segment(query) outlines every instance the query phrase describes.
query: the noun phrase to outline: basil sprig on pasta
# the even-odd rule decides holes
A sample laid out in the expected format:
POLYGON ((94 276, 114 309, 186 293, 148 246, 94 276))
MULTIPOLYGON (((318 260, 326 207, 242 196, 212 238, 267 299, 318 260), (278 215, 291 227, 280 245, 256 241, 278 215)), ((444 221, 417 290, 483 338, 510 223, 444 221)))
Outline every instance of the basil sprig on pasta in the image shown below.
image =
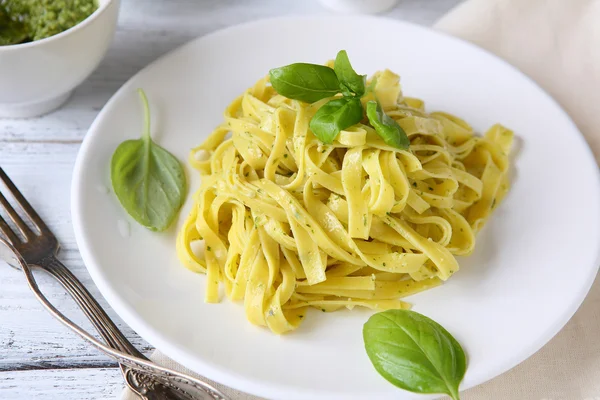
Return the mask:
POLYGON ((366 75, 358 75, 352 67, 347 54, 346 50, 340 50, 337 55, 334 64, 334 71, 340 82, 340 87, 345 95, 350 95, 353 93, 358 96, 361 96, 365 94, 366 79, 366 75))
MULTIPOLYGON (((340 132, 362 121, 365 115, 365 111, 360 98, 368 92, 366 85, 366 75, 359 75, 353 68, 345 50, 341 50, 336 57, 333 69, 327 66, 305 63, 296 63, 270 70, 270 81, 272 86, 280 95, 295 100, 312 103, 331 97, 336 97, 320 107, 310 122, 310 127, 315 136, 323 143, 331 144, 340 132)), ((387 115, 376 101, 368 101, 366 115, 370 123, 378 134, 382 137, 386 144, 399 149, 408 149, 409 141, 405 132, 397 122, 387 115)))
POLYGON ((271 83, 278 93, 288 98, 303 101, 308 103, 312 103, 325 98, 334 96, 340 92, 340 83, 335 73, 331 68, 320 65, 304 63, 293 64, 270 70, 270 77, 271 83))
POLYGON ((386 144, 396 148, 405 149, 409 147, 410 142, 406 134, 402 135, 397 134, 399 131, 404 132, 397 122, 383 111, 381 105, 374 101, 369 101, 367 104, 367 116, 371 124, 382 138, 386 144))

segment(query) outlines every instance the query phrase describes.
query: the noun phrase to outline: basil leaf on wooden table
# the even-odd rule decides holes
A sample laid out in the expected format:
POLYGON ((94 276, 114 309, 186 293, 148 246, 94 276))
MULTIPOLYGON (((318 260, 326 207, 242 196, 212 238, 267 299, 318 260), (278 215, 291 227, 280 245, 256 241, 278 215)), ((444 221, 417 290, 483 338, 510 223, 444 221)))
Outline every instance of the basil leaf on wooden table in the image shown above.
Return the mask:
POLYGON ((385 114, 380 105, 374 101, 369 101, 367 104, 367 109, 366 113, 369 121, 376 131, 382 138, 386 144, 399 149, 408 149, 410 142, 405 132, 399 124, 392 118, 385 114))
MULTIPOLYGON (((310 127, 316 137, 324 143, 331 144, 339 132, 361 121, 363 116, 363 107, 361 102, 357 100, 368 92, 373 92, 377 81, 375 76, 367 89, 366 84, 366 75, 358 75, 350 63, 346 50, 341 50, 337 54, 333 69, 326 66, 304 63, 296 63, 270 70, 270 82, 277 93, 285 97, 310 103, 342 93, 344 98, 335 98, 320 108, 311 120, 310 127)), ((385 113, 377 102, 370 100, 367 104, 367 116, 371 125, 389 146, 400 149, 408 149, 410 142, 405 132, 399 124, 385 113)))
POLYGON ((273 69, 269 71, 271 84, 278 94, 291 99, 312 103, 327 97, 331 97, 340 92, 340 83, 333 69, 326 66, 304 63, 293 64, 273 69))
POLYGON ((179 160, 166 150, 153 142, 150 135, 150 114, 148 101, 143 91, 138 90, 143 103, 145 126, 142 138, 135 140, 128 140, 120 144, 113 155, 111 163, 111 177, 113 189, 123 207, 137 222, 153 231, 164 231, 170 226, 184 202, 187 189, 185 173, 179 160))
POLYGON ((340 50, 337 55, 334 64, 334 70, 342 86, 342 93, 346 94, 343 89, 347 88, 358 96, 363 96, 365 93, 366 75, 358 75, 352 67, 347 54, 346 50, 340 50))
POLYGON ((363 109, 360 99, 355 97, 345 97, 330 101, 321 107, 315 114, 310 122, 310 127, 314 135, 321 141, 327 144, 331 144, 340 131, 358 123, 363 119, 363 109))
POLYGON ((375 368, 386 380, 403 389, 417 393, 446 393, 455 400, 459 400, 459 385, 463 378, 466 370, 466 358, 463 350, 459 343, 440 325, 434 321, 418 313, 407 310, 389 310, 374 315, 364 324, 363 335, 366 351, 375 368))

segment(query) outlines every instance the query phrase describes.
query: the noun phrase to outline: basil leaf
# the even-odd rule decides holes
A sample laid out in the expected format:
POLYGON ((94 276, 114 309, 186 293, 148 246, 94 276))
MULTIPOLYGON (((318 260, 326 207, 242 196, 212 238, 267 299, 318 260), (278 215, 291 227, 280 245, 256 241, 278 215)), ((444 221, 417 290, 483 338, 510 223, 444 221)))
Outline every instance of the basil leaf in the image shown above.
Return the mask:
POLYGON ((367 94, 375 91, 375 87, 376 87, 378 80, 378 76, 374 76, 371 81, 368 87, 366 87, 366 89, 365 93, 367 94))
POLYGON ((466 357, 460 344, 441 326, 432 320, 416 312, 405 310, 389 310, 374 315, 364 324, 363 335, 366 351, 375 368, 386 380, 403 389, 417 393, 444 393, 449 395, 455 400, 459 400, 459 385, 463 378, 466 370, 466 357))
POLYGON ((359 98, 353 97, 345 97, 330 101, 321 107, 310 121, 310 128, 315 136, 324 143, 331 144, 340 131, 358 123, 363 119, 363 111, 362 104, 359 98))
POLYGON ((353 96, 353 92, 346 86, 344 84, 340 83, 340 90, 344 97, 351 97, 353 96))
POLYGON ((312 103, 327 97, 331 97, 340 92, 340 83, 333 69, 326 66, 304 63, 297 63, 278 68, 272 69, 269 71, 271 84, 278 94, 288 98, 303 101, 308 103, 312 103))
POLYGON ((154 143, 150 136, 150 118, 148 101, 143 91, 139 90, 143 103, 145 119, 145 126, 142 138, 135 140, 128 140, 120 144, 113 155, 111 162, 111 178, 113 189, 123 207, 137 222, 153 231, 164 231, 170 226, 184 202, 187 189, 185 174, 182 166, 178 159, 166 150, 154 143))
POLYGON ((349 89, 359 97, 365 94, 366 75, 358 75, 352 67, 347 54, 346 50, 340 50, 337 55, 334 64, 334 71, 342 85, 349 89))
POLYGON ((383 139, 386 144, 399 149, 408 149, 410 142, 405 132, 399 124, 395 120, 384 113, 380 105, 375 101, 369 101, 367 104, 367 109, 366 113, 369 121, 376 131, 383 139))

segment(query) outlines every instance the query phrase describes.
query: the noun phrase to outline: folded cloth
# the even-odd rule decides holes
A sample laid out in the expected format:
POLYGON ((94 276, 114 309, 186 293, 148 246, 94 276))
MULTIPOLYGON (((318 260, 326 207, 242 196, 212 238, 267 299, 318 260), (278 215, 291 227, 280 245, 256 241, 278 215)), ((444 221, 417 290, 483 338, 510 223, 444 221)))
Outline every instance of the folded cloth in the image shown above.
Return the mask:
POLYGON ((600 0, 468 0, 458 6, 443 17, 435 24, 435 28, 474 43, 492 52, 511 63, 533 79, 556 99, 576 123, 595 153, 596 159, 600 162, 600 58, 600 0))
MULTIPOLYGON (((586 138, 598 162, 600 162, 600 0, 468 0, 452 10, 435 24, 435 28, 471 42, 492 52, 511 63, 534 80, 557 100, 569 114, 586 138)), ((461 396, 463 400, 486 400, 491 399, 516 400, 600 400, 600 336, 597 331, 600 326, 600 278, 597 278, 583 305, 563 330, 535 355, 503 375, 466 392, 461 396)))
MULTIPOLYGON (((436 24, 435 28, 472 42, 494 53, 508 61, 528 75, 553 96, 571 116, 588 141, 598 161, 600 161, 600 0, 468 0, 452 10, 436 24)), ((600 400, 600 296, 600 279, 596 279, 592 290, 582 306, 565 328, 545 347, 526 361, 498 378, 465 392, 461 396, 463 400, 600 400)), ((195 375, 157 351, 150 357, 158 364, 195 375)), ((255 400, 260 398, 227 388, 222 385, 206 380, 235 400, 255 400)), ((135 396, 126 390, 123 394, 122 400, 134 400, 135 396)))

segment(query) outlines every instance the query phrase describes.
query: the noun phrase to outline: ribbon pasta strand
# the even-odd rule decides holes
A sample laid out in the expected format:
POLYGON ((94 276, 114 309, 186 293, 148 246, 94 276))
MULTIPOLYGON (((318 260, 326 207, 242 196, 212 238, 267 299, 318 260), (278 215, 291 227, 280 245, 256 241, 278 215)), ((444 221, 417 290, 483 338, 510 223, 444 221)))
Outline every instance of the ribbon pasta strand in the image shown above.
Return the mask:
POLYGON ((178 235, 177 251, 182 264, 191 270, 207 275, 206 302, 219 302, 221 284, 226 296, 235 301, 242 301, 249 321, 279 334, 297 329, 310 307, 328 312, 358 306, 378 310, 410 307, 402 298, 439 285, 459 270, 455 255, 469 255, 475 247, 475 236, 507 193, 509 158, 514 133, 499 124, 493 126, 482 136, 477 136, 469 124, 457 117, 443 112, 427 113, 421 100, 402 96, 398 75, 387 70, 374 74, 375 89, 361 100, 378 99, 388 115, 395 119, 408 135, 411 143, 409 151, 389 147, 370 126, 360 123, 341 132, 332 144, 322 144, 309 129, 310 119, 326 100, 311 105, 279 96, 265 78, 232 102, 225 112, 225 121, 190 155, 190 163, 202 176, 202 184, 194 198, 194 204, 178 235))

